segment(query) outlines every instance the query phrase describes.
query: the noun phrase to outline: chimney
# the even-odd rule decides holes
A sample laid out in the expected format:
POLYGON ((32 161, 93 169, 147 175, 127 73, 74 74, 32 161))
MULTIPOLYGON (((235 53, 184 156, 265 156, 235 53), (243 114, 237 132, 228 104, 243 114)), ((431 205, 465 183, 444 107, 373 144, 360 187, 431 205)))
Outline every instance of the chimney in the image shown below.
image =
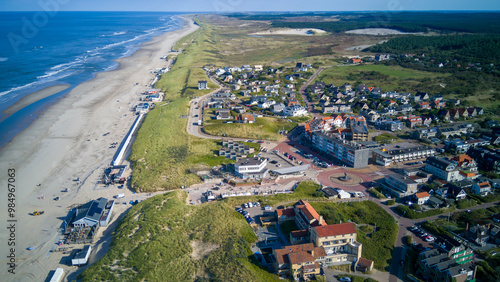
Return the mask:
POLYGON ((319 219, 319 224, 322 225, 323 225, 324 220, 322 216, 320 216, 319 219))
POLYGON ((311 256, 315 257, 314 256, 314 250, 315 249, 311 250, 311 256))

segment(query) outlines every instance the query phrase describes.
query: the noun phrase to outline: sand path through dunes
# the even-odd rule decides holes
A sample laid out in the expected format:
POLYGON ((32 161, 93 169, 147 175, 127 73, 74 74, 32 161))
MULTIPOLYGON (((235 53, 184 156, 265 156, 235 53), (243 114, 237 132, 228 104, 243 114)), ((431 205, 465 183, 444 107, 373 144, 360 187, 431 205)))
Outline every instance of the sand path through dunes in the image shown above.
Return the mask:
MULTIPOLYGON (((145 91, 154 77, 151 71, 167 66, 167 62, 160 58, 169 53, 175 42, 198 28, 191 20, 186 20, 183 29, 167 33, 142 44, 139 50, 129 57, 118 60, 120 65, 116 70, 100 73, 92 80, 85 82, 71 90, 68 95, 49 108, 33 123, 0 151, 0 221, 7 223, 8 194, 7 189, 9 178, 7 174, 9 168, 15 170, 15 215, 16 223, 15 238, 16 274, 7 274, 7 263, 8 247, 6 241, 11 234, 4 228, 0 229, 0 270, 4 275, 1 281, 44 281, 51 270, 62 266, 67 274, 77 268, 60 265, 61 259, 70 255, 50 252, 60 238, 58 231, 71 207, 102 197, 111 198, 118 193, 126 193, 126 198, 141 197, 125 189, 117 189, 116 186, 105 187, 96 183, 104 169, 111 163, 117 148, 109 148, 111 143, 116 142, 120 143, 137 117, 129 110, 139 102, 140 93, 145 91), (40 216, 29 215, 35 210, 44 210, 44 214, 40 216), (70 189, 68 193, 61 192, 66 188, 70 189), (28 252, 27 247, 36 247, 28 252), (59 197, 59 201, 54 201, 53 197, 59 197), (81 181, 74 181, 77 177, 81 181)), ((117 212, 126 210, 123 205, 117 212)))

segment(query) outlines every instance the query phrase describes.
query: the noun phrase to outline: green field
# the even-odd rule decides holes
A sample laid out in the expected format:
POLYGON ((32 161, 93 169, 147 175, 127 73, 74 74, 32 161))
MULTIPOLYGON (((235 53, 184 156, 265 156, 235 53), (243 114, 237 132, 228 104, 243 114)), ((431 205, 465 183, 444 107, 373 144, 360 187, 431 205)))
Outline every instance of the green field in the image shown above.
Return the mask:
POLYGON ((208 134, 218 136, 247 138, 254 139, 276 141, 283 137, 283 135, 278 134, 279 130, 285 130, 290 131, 297 126, 297 123, 291 122, 281 119, 265 117, 257 118, 256 119, 255 123, 249 124, 231 123, 229 124, 225 123, 221 120, 211 120, 209 119, 204 121, 204 131, 208 134))
POLYGON ((79 275, 80 281, 279 281, 278 277, 260 268, 255 264, 250 244, 255 242, 257 238, 242 216, 225 204, 220 202, 201 206, 190 206, 186 204, 187 193, 176 191, 156 196, 133 207, 121 221, 114 233, 111 247, 104 257, 92 265, 79 275))
POLYGON ((354 86, 361 84, 365 84, 369 87, 381 87, 382 91, 415 92, 416 89, 424 89, 429 85, 438 85, 439 78, 448 76, 448 74, 435 73, 403 68, 399 66, 389 66, 377 64, 361 64, 363 65, 338 66, 325 69, 318 76, 314 81, 323 81, 328 84, 333 84, 337 86, 342 86, 345 82, 354 86))

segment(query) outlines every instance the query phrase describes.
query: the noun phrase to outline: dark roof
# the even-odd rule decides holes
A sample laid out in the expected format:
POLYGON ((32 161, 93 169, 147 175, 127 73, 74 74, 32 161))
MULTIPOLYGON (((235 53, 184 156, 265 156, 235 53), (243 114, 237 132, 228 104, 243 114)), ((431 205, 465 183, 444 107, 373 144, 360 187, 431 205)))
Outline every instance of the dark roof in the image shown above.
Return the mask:
POLYGON ((448 252, 450 251, 454 248, 463 246, 460 242, 451 237, 447 235, 441 235, 436 241, 434 244, 436 246, 448 252))
POLYGON ((433 166, 444 170, 450 166, 451 165, 455 165, 450 161, 446 160, 436 157, 432 156, 427 158, 426 163, 433 166))
POLYGON ((334 197, 338 196, 339 193, 331 187, 324 187, 326 188, 322 188, 322 190, 328 198, 329 197, 334 197))
POLYGON ((97 222, 99 221, 103 211, 105 208, 108 200, 105 198, 99 198, 99 199, 91 201, 92 202, 87 203, 76 209, 76 215, 74 221, 75 222, 84 218, 90 219, 91 220, 97 222))
POLYGON ((245 158, 240 160, 235 164, 238 166, 251 166, 260 165, 263 161, 264 163, 264 159, 256 158, 245 158))

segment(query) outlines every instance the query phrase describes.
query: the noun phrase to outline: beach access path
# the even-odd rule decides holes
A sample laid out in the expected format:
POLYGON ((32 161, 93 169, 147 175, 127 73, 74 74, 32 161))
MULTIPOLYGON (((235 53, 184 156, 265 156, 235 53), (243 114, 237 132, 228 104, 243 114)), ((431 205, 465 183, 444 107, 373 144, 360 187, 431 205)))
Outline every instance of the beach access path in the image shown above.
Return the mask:
MULTIPOLYGON (((117 149, 110 148, 111 143, 122 141, 136 118, 131 109, 137 103, 141 93, 149 88, 156 69, 166 67, 167 63, 162 57, 170 52, 175 42, 199 28, 191 19, 184 19, 185 23, 183 29, 166 33, 142 44, 139 50, 130 56, 117 60, 121 65, 113 71, 98 73, 95 78, 76 87, 65 97, 50 107, 36 120, 0 151, 0 210, 0 221, 7 224, 8 192, 8 168, 15 171, 15 202, 15 259, 16 265, 15 274, 7 273, 7 255, 9 251, 7 243, 2 243, 0 247, 0 270, 3 274, 2 281, 45 281, 50 271, 60 267, 64 268, 65 273, 74 273, 77 268, 61 265, 61 253, 52 253, 60 237, 60 228, 65 218, 72 207, 100 197, 110 198, 119 193, 125 193, 125 200, 139 199, 142 195, 135 194, 127 189, 119 189, 115 186, 106 187, 96 183, 105 168, 109 166, 117 149), (45 211, 44 215, 36 216, 30 215, 34 210, 45 211), (28 251, 27 247, 34 247, 33 251, 28 251), (59 201, 54 201, 54 197, 59 197, 59 201), (68 192, 61 192, 68 187, 68 192)), ((0 230, 0 242, 5 242, 11 235, 5 227, 0 230)), ((115 208, 114 219, 127 209, 128 205, 120 205, 115 208)), ((106 252, 99 251, 100 256, 106 252)), ((96 259, 92 254, 91 261, 96 259)), ((101 230, 107 234, 109 230, 101 230)))

